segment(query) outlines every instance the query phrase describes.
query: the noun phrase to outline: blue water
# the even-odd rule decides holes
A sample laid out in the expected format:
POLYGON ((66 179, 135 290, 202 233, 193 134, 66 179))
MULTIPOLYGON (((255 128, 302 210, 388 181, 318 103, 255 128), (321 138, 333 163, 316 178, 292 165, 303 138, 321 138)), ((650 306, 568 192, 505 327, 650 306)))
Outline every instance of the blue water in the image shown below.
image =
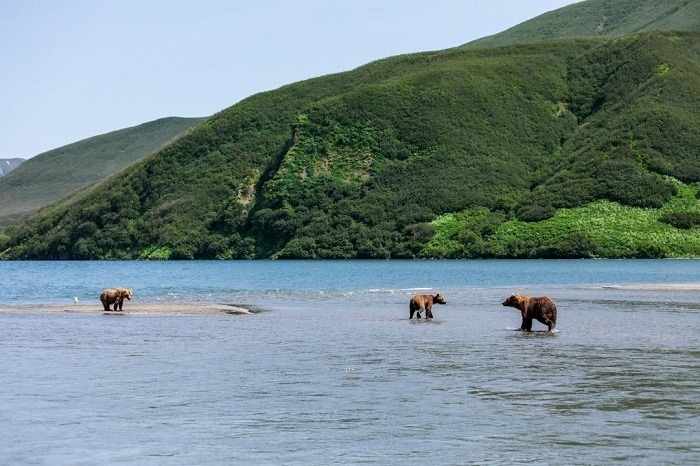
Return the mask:
POLYGON ((579 261, 57 262, 1 262, 4 295, 0 302, 0 464, 562 464, 696 464, 700 462, 700 303, 698 290, 644 286, 652 285, 700 284, 700 261, 579 261), (512 292, 551 295, 559 307, 558 333, 549 333, 537 322, 532 333, 519 332, 519 311, 499 304, 512 292), (142 303, 161 302, 217 302, 253 306, 255 315, 164 315, 131 313, 142 303), (449 304, 434 308, 435 320, 408 321, 408 298, 417 291, 443 293, 449 304), (135 298, 125 304, 125 315, 103 315, 97 296, 103 288, 121 285, 134 289, 135 298), (3 306, 52 303, 68 307, 74 298, 97 305, 94 313, 1 310, 3 306))
POLYGON ((0 262, 0 275, 4 296, 1 302, 19 304, 44 302, 71 303, 74 297, 97 300, 103 288, 125 286, 135 290, 136 299, 153 300, 170 299, 190 301, 214 301, 242 299, 265 305, 268 299, 279 296, 327 293, 344 293, 433 288, 458 290, 489 287, 534 288, 558 286, 586 286, 646 283, 700 283, 700 260, 591 260, 551 261, 485 260, 481 261, 203 261, 159 262, 139 261, 89 262, 53 261, 39 262, 0 262))

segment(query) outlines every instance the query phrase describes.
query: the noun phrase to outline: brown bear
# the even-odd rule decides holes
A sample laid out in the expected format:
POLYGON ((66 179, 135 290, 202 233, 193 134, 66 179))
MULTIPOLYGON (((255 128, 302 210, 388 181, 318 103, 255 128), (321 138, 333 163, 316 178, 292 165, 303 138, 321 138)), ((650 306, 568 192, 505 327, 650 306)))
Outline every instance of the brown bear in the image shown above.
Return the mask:
POLYGON ((534 297, 516 294, 513 294, 502 303, 503 306, 508 306, 520 309, 522 318, 521 330, 527 331, 531 331, 533 318, 548 326, 549 332, 556 326, 557 314, 557 309, 555 304, 549 297, 534 297))
POLYGON ((123 307, 123 303, 125 298, 130 300, 134 291, 121 287, 116 288, 118 289, 106 289, 102 292, 100 296, 100 301, 102 302, 105 311, 110 311, 110 305, 114 303, 114 311, 122 311, 123 307))
POLYGON ((413 318, 414 313, 416 313, 418 319, 422 318, 420 314, 424 309, 426 313, 426 318, 433 318, 432 310, 432 306, 434 303, 441 304, 446 304, 446 302, 441 294, 433 295, 423 295, 417 294, 412 297, 409 304, 410 315, 409 319, 413 318))

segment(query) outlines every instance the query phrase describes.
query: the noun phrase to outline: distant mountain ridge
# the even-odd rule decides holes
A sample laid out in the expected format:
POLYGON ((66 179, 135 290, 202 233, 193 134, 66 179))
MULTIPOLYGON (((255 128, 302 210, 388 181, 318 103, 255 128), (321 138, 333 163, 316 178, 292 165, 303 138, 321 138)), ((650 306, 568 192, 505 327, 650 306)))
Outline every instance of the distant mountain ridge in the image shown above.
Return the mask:
POLYGON ((19 222, 44 205, 53 202, 70 193, 81 189, 121 170, 181 135, 205 119, 169 117, 96 136, 45 152, 27 160, 6 176, 0 177, 0 227, 19 222))
POLYGON ((0 159, 0 177, 6 175, 16 168, 27 159, 20 158, 10 158, 8 159, 0 159))
POLYGON ((655 30, 700 31, 700 1, 696 0, 589 0, 572 4, 544 14, 508 29, 500 33, 475 40, 461 47, 469 47, 498 46, 529 43, 553 39, 593 37, 616 37, 655 30))
MULTIPOLYGON (((216 114, 172 142, 113 176, 48 206, 22 224, 0 233, 0 257, 9 259, 480 258, 569 257, 700 257, 700 32, 672 30, 685 18, 668 12, 665 1, 642 0, 617 23, 642 24, 653 30, 624 35, 540 40, 547 24, 541 25, 538 40, 497 46, 473 46, 386 58, 346 72, 290 84, 273 91, 256 94, 216 114)), ((559 23, 574 24, 580 11, 567 9, 569 17, 559 23)), ((677 1, 677 7, 694 8, 700 0, 677 1)), ((604 0, 591 0, 582 6, 601 5, 604 0)))

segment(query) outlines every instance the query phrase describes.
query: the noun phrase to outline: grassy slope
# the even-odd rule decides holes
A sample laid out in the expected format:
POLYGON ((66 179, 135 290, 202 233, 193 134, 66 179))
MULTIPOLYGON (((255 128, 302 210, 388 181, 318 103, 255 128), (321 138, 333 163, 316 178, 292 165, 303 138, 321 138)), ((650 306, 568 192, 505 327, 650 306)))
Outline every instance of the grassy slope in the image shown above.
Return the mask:
POLYGON ((46 152, 29 159, 8 175, 0 178, 0 198, 4 200, 0 205, 0 226, 16 223, 41 207, 62 197, 123 169, 132 163, 172 140, 203 120, 199 118, 174 118, 166 118, 97 136, 46 152))
POLYGON ((639 257, 650 258, 666 257, 675 258, 700 257, 700 228, 681 229, 660 221, 661 215, 667 211, 676 212, 679 208, 700 214, 700 204, 694 196, 690 197, 686 195, 675 198, 661 209, 642 208, 626 206, 605 200, 599 200, 582 207, 560 210, 550 219, 532 223, 511 219, 493 227, 486 238, 468 234, 473 231, 481 231, 489 227, 488 216, 493 214, 484 209, 473 209, 459 213, 442 216, 434 221, 438 232, 425 247, 422 253, 425 257, 456 258, 471 257, 520 258, 539 258, 543 257, 560 258, 600 257, 629 258, 639 257))
POLYGON ((531 204, 546 212, 541 222, 527 223, 513 219, 499 226, 490 225, 486 212, 469 210, 457 215, 445 216, 434 221, 438 233, 421 253, 426 256, 454 257, 475 256, 510 257, 631 257, 635 256, 700 257, 698 228, 680 229, 660 221, 665 213, 697 213, 700 209, 696 194, 700 175, 700 128, 698 122, 700 79, 700 42, 686 39, 698 35, 652 34, 620 39, 582 55, 570 71, 570 86, 581 94, 573 94, 570 104, 581 118, 581 124, 562 147, 566 156, 551 165, 524 205, 531 204), (601 198, 617 202, 592 202, 601 198), (591 100, 580 99, 587 94, 591 100))
MULTIPOLYGON (((348 72, 305 81, 251 97, 211 118, 183 138, 131 166, 119 178, 55 204, 0 239, 5 258, 34 258, 465 257, 662 256, 697 255, 693 228, 682 230, 659 221, 662 215, 697 211, 696 184, 700 180, 699 57, 700 36, 696 33, 637 34, 609 42, 601 38, 551 41, 502 47, 466 48, 388 58, 348 72), (643 236, 653 230, 661 240, 614 243, 624 233, 643 236)), ((697 1, 676 3, 683 16, 668 13, 662 0, 653 14, 644 8, 633 9, 628 24, 670 21, 680 26, 697 1)), ((591 0, 582 6, 610 4, 591 0)), ((697 221, 683 217, 678 225, 697 221)))
MULTIPOLYGON (((659 190, 662 203, 673 199, 672 183, 647 169, 674 171, 673 159, 682 146, 650 147, 640 138, 651 130, 679 123, 696 130, 694 83, 688 89, 668 83, 685 68, 693 76, 699 36, 654 34, 606 44, 598 41, 561 41, 525 46, 419 54, 378 61, 352 72, 307 81, 253 97, 217 115, 185 137, 127 170, 118 184, 106 181, 109 188, 92 190, 81 199, 49 209, 15 234, 22 244, 11 251, 17 257, 90 257, 412 257, 426 254, 425 244, 441 227, 427 223, 441 216, 484 205, 490 216, 486 229, 462 228, 456 239, 467 246, 476 237, 490 242, 500 227, 530 225, 512 216, 521 208, 533 205, 576 208, 642 181, 659 190), (612 159, 629 173, 629 184, 613 185, 608 192, 570 190, 588 177, 599 184, 606 179, 605 163, 612 159), (632 103, 652 99, 661 117, 678 109, 678 102, 690 98, 677 118, 657 124, 632 103), (601 71, 590 76, 573 72, 586 60, 603 61, 601 71), (617 126, 641 117, 639 133, 618 135, 617 126), (636 149, 619 153, 618 147, 636 149)), ((549 254, 541 245, 521 246, 503 241, 510 248, 498 256, 529 256, 533 250, 549 254)), ((646 190, 626 200, 627 204, 644 203, 646 190)), ((556 235, 542 240, 553 251, 558 247, 556 235)), ((450 255, 434 249, 434 256, 450 255)))
POLYGON ((324 255, 343 255, 362 241, 385 243, 389 254, 395 254, 392 244, 402 241, 394 234, 468 202, 480 202, 492 198, 482 187, 492 183, 509 191, 525 189, 529 183, 516 173, 500 180, 494 169, 517 165, 524 172, 546 163, 547 154, 554 152, 572 120, 556 116, 556 102, 565 97, 565 56, 587 48, 589 44, 550 45, 513 58, 513 50, 487 51, 454 51, 403 56, 373 63, 354 71, 290 85, 273 92, 256 95, 215 116, 163 150, 139 162, 120 177, 121 183, 104 182, 110 189, 97 189, 66 207, 61 205, 48 209, 21 230, 30 236, 24 247, 57 257, 129 257, 158 254, 171 257, 243 256, 266 255, 282 248, 292 237, 317 233, 326 243, 324 255), (330 151, 353 152, 360 149, 378 162, 371 167, 371 178, 345 182, 344 170, 330 165, 329 175, 291 177, 289 183, 276 181, 298 154, 314 149, 314 143, 320 147, 311 157, 325 157, 330 151), (343 198, 359 229, 348 238, 334 238, 337 205, 331 200, 343 198), (398 204, 406 206, 406 212, 388 209, 398 204), (311 230, 299 231, 312 218, 311 230), (254 193, 251 204, 245 204, 248 192, 254 193), (488 179, 478 174, 493 173, 488 179), (450 165, 460 163, 459 171, 450 165), (315 208, 302 205, 315 202, 315 208))
POLYGON ((700 31, 700 0, 588 0, 549 12, 497 34, 476 40, 464 45, 463 47, 497 46, 535 42, 555 38, 596 37, 614 37, 654 30, 700 31))

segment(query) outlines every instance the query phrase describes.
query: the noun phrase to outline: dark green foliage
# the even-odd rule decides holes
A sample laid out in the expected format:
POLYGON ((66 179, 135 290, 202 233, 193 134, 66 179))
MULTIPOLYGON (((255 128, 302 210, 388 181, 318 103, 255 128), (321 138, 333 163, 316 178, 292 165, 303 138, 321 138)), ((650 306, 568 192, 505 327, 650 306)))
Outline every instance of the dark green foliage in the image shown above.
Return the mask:
POLYGON ((293 258, 298 259, 350 258, 485 257, 597 257, 601 255, 660 257, 667 253, 658 242, 637 238, 611 252, 593 230, 580 231, 562 224, 557 215, 565 208, 576 208, 604 199, 628 208, 660 208, 676 197, 678 181, 700 181, 700 132, 699 33, 648 33, 607 42, 598 39, 568 40, 499 48, 461 49, 401 56, 376 62, 352 71, 297 83, 251 97, 209 119, 185 136, 99 185, 44 209, 26 223, 7 230, 1 239, 2 257, 10 259, 99 259, 122 258, 177 259, 293 258), (559 227, 530 235, 509 233, 509 227, 521 232, 552 221, 559 227))
POLYGON ((632 206, 659 207, 675 194, 672 183, 652 174, 668 175, 686 182, 700 181, 700 138, 697 109, 700 105, 700 59, 700 49, 696 34, 650 34, 627 37, 596 47, 576 58, 569 68, 568 80, 572 95, 569 106, 582 124, 562 146, 566 156, 552 166, 540 185, 533 190, 528 203, 556 208, 580 206, 602 197, 632 206))
POLYGON ((468 258, 491 257, 493 254, 488 245, 488 241, 502 226, 508 218, 508 214, 501 210, 491 211, 484 207, 473 207, 455 214, 447 214, 432 222, 435 233, 421 250, 419 256, 427 258, 468 258))
POLYGON ((604 162, 600 167, 598 178, 604 194, 606 198, 631 206, 640 207, 660 208, 676 194, 674 185, 655 176, 641 170, 630 161, 626 160, 613 160, 604 162))
POLYGON ((659 220, 680 229, 689 229, 695 227, 700 226, 700 212, 670 212, 662 215, 659 220))
POLYGON ((556 211, 556 209, 550 205, 541 206, 543 205, 533 204, 535 205, 528 205, 523 207, 518 210, 517 215, 518 219, 527 222, 538 222, 553 217, 556 211))
POLYGON ((586 258, 596 257, 598 254, 596 243, 590 237, 584 233, 578 232, 572 232, 561 240, 557 241, 555 240, 546 245, 535 254, 536 257, 563 259, 586 258))

